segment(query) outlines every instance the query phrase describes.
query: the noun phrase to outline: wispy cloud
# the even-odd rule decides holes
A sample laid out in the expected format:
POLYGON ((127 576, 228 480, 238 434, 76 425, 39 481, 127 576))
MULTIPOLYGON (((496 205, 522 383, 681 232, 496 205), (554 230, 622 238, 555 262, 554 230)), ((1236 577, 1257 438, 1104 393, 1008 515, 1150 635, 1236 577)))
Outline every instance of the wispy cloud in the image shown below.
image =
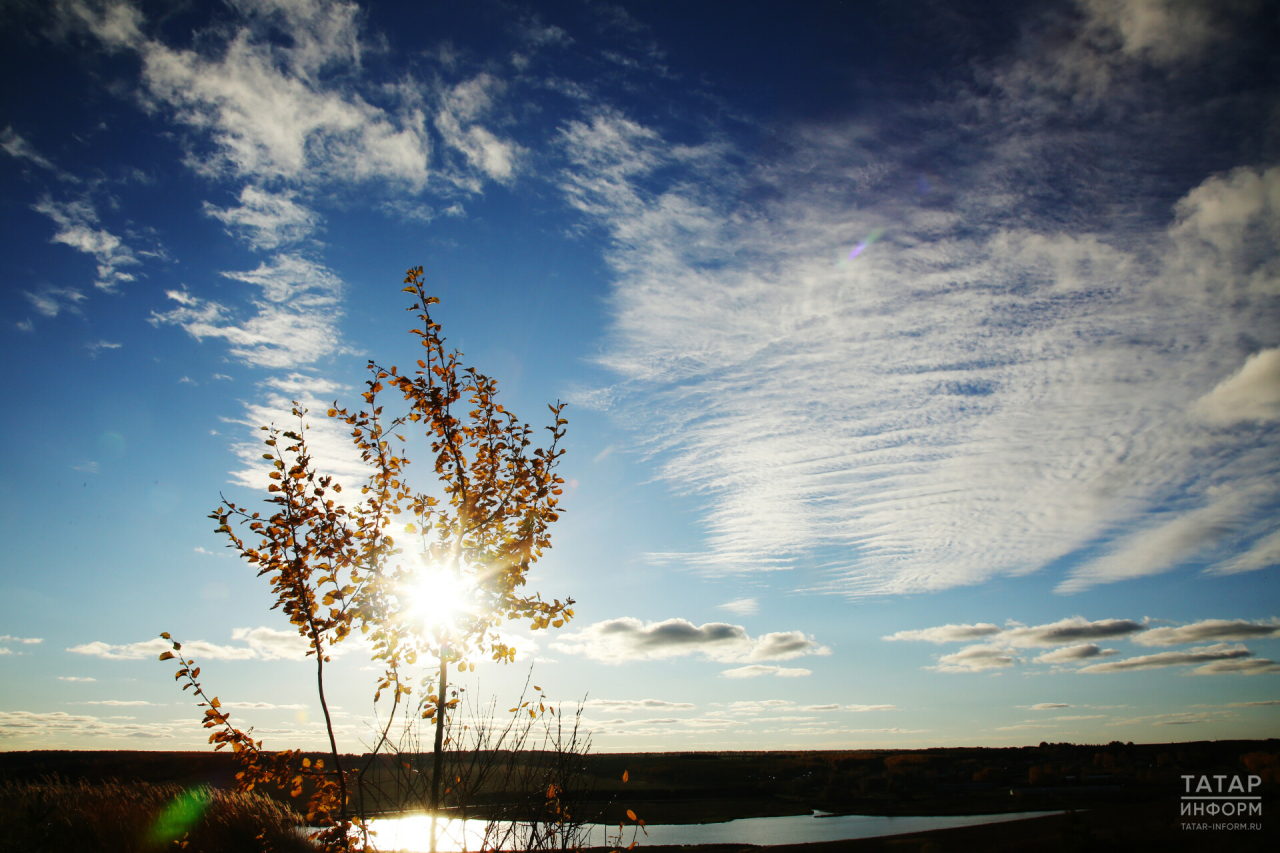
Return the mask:
POLYGON ((928 668, 945 673, 975 673, 1002 669, 1014 666, 1018 659, 1013 649, 998 646, 974 645, 951 654, 940 656, 936 665, 928 668))
POLYGON ((1213 674, 1217 672, 1247 672, 1265 670, 1268 664, 1276 670, 1280 668, 1270 661, 1259 660, 1243 665, 1235 662, 1252 657, 1253 653, 1241 644, 1218 644, 1193 648, 1187 651, 1165 652, 1096 664, 1082 668, 1079 672, 1101 674, 1153 669, 1177 666, 1201 665, 1201 670, 1195 670, 1200 674, 1213 674), (1217 664, 1217 669, 1205 669, 1203 665, 1217 664), (1230 662, 1229 666, 1221 667, 1222 662, 1230 662))
MULTIPOLYGON (((65 650, 72 653, 112 660, 133 660, 156 659, 161 653, 171 650, 173 644, 163 639, 157 638, 152 640, 122 644, 112 644, 100 641, 95 641, 70 647, 65 650)), ((256 654, 249 648, 224 646, 197 640, 183 644, 183 651, 203 659, 216 660, 241 660, 255 658, 256 654)))
POLYGON ((624 700, 597 699, 586 701, 585 706, 593 708, 604 708, 617 712, 626 711, 659 709, 686 710, 695 709, 695 705, 691 703, 680 703, 657 699, 624 700))
MULTIPOLYGON (((263 626, 253 628, 237 628, 232 631, 232 639, 247 643, 243 646, 220 645, 203 640, 183 641, 180 653, 207 660, 304 660, 309 647, 308 642, 295 631, 283 631, 263 626)), ((134 660, 155 659, 162 653, 172 649, 172 642, 159 638, 140 642, 117 644, 95 641, 67 648, 67 652, 112 660, 134 660)), ((350 642, 327 649, 328 654, 337 656, 352 648, 350 642)))
POLYGON ((1159 124, 1183 119, 1140 110, 1164 70, 1216 58, 1206 47, 1241 23, 1231 15, 1185 16, 1170 5, 1098 3, 1081 16, 1038 20, 1018 53, 977 68, 979 80, 915 111, 779 134, 776 157, 749 156, 719 136, 681 145, 619 110, 601 107, 564 128, 561 190, 586 221, 606 233, 615 284, 608 344, 601 361, 620 376, 610 395, 585 395, 646 426, 646 446, 667 483, 704 499, 704 549, 667 557, 713 574, 787 568, 802 560, 818 570, 794 582, 801 588, 851 595, 933 590, 1033 571, 1070 557, 1060 592, 1165 572, 1194 559, 1218 563, 1242 544, 1272 533, 1280 470, 1275 431, 1245 435, 1206 424, 1195 403, 1219 386, 1255 395, 1246 411, 1270 412, 1270 384, 1254 382, 1249 355, 1277 346, 1272 284, 1276 273, 1279 169, 1246 167, 1204 179, 1161 217, 1122 201, 1143 195, 1130 154, 1159 124), (934 190, 918 164, 938 159, 931 128, 964 125, 965 141, 950 139, 946 191, 934 190), (1111 110, 1088 113, 1095 130, 1064 132, 1106 92, 1111 110))
POLYGON ((1280 637, 1280 617, 1259 621, 1208 619, 1180 626, 1152 628, 1132 637, 1133 642, 1147 646, 1167 646, 1188 643, 1258 639, 1280 637))
POLYGON ((81 290, 68 287, 55 287, 46 285, 37 289, 35 293, 24 290, 24 294, 36 312, 46 317, 55 317, 63 311, 79 312, 79 304, 87 298, 81 290))
POLYGON ((15 132, 11 126, 7 126, 0 134, 0 149, 16 159, 25 161, 48 171, 61 172, 52 162, 35 150, 28 141, 15 132))
POLYGON ((178 325, 196 339, 221 338, 229 342, 231 354, 248 364, 272 368, 292 368, 311 364, 324 357, 336 354, 343 349, 339 327, 343 286, 341 280, 325 266, 297 254, 276 255, 252 271, 223 273, 225 277, 254 286, 253 313, 242 318, 222 303, 202 299, 184 290, 171 290, 165 295, 178 306, 166 311, 152 312, 152 325, 178 325))
POLYGON ((925 629, 904 630, 882 638, 888 641, 924 641, 940 644, 966 641, 988 637, 1000 633, 1000 627, 989 623, 982 623, 973 625, 957 625, 951 624, 925 629))
POLYGON ((220 208, 208 202, 204 202, 204 211, 227 226, 229 231, 243 237, 254 249, 274 249, 282 245, 295 243, 309 236, 317 226, 319 217, 315 212, 296 202, 292 192, 284 191, 275 193, 251 185, 243 188, 239 197, 239 203, 236 207, 220 208))
POLYGON ((98 226, 98 215, 92 204, 86 199, 64 202, 57 202, 46 196, 33 206, 35 210, 51 218, 58 227, 51 241, 64 244, 74 249, 94 256, 97 262, 96 288, 110 292, 116 290, 119 284, 134 280, 134 276, 122 269, 139 263, 132 249, 117 236, 98 226))
POLYGON ((44 638, 26 637, 19 637, 8 635, 0 635, 0 642, 9 643, 15 643, 29 645, 39 644, 44 642, 44 638))
POLYGON ((1250 356, 1236 373, 1224 380, 1195 404, 1195 411, 1214 423, 1225 426, 1246 422, 1280 422, 1280 349, 1268 349, 1250 356))
POLYGON ((104 350, 111 350, 120 349, 123 345, 119 342, 113 342, 102 339, 84 344, 89 353, 91 358, 96 358, 99 353, 104 350))
POLYGON ((738 598, 718 605, 718 608, 743 616, 755 615, 759 610, 759 606, 758 601, 754 598, 738 598))
POLYGON ((1060 646, 1080 640, 1098 640, 1122 638, 1143 631, 1145 624, 1130 620, 1108 619, 1091 621, 1079 615, 1036 626, 1027 626, 1014 623, 1003 629, 989 623, 973 625, 947 625, 924 629, 900 631, 882 638, 887 641, 924 641, 940 644, 980 639, 990 645, 1001 645, 1019 648, 1060 646))
POLYGON ((812 676, 812 671, 804 668, 789 668, 770 665, 761 665, 757 664, 724 670, 719 674, 723 677, 734 679, 752 678, 766 676, 771 676, 789 678, 812 676))
POLYGON ((1041 654, 1034 659, 1038 663, 1073 663, 1099 657, 1106 657, 1115 655, 1119 653, 1117 649, 1104 649, 1094 644, 1090 643, 1065 647, 1041 654))
MULTIPOLYGON (((245 413, 234 422, 250 429, 249 440, 235 444, 232 450, 243 465, 232 473, 234 480, 250 488, 265 489, 269 482, 269 467, 264 463, 261 426, 273 424, 282 429, 299 427, 298 421, 291 414, 293 400, 312 413, 305 420, 305 433, 309 450, 318 469, 324 471, 345 487, 362 483, 369 472, 353 445, 346 425, 325 416, 328 406, 348 389, 332 381, 313 375, 296 372, 264 380, 261 384, 262 394, 258 402, 246 404, 245 413)), ((351 490, 350 495, 357 495, 359 491, 351 490)), ((335 496, 340 499, 348 492, 335 496)))
POLYGON ((13 738, 31 738, 40 743, 54 744, 78 737, 113 738, 173 737, 174 727, 162 724, 141 725, 101 719, 94 716, 70 714, 59 712, 0 711, 0 739, 13 738))
POLYGON ((829 654, 830 650, 800 631, 766 633, 753 638, 740 626, 723 623, 706 623, 700 626, 683 619, 644 623, 631 616, 591 624, 575 633, 560 635, 550 646, 556 650, 608 662, 665 659, 693 655, 720 662, 739 662, 787 660, 803 656, 829 654))

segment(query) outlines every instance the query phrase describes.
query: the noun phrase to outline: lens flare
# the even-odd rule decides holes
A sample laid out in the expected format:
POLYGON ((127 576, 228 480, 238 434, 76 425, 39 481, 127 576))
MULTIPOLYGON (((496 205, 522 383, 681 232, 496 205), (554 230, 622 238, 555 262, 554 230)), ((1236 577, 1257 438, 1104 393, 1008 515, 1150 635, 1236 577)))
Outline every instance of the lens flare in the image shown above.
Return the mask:
POLYGON ((471 588, 454 573, 439 567, 424 567, 419 572, 416 581, 409 590, 408 596, 412 618, 421 621, 425 629, 432 631, 452 628, 459 617, 469 609, 471 588))
POLYGON ((879 239, 883 233, 883 229, 876 229, 864 240, 855 246, 851 251, 848 257, 849 260, 853 260, 864 251, 868 247, 879 239))
POLYGON ((186 791, 169 803, 151 826, 149 834, 152 841, 164 845, 170 845, 197 824, 212 800, 208 790, 196 788, 186 791))

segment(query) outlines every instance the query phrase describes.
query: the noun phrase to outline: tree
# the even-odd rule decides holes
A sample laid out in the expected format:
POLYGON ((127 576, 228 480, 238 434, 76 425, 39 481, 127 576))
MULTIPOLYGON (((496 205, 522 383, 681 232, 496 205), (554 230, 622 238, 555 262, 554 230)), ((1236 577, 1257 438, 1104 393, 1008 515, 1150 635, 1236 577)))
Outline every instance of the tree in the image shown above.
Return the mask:
POLYGON ((316 839, 327 849, 351 849, 353 824, 367 845, 362 814, 353 814, 353 795, 365 771, 343 766, 325 693, 325 668, 332 648, 359 630, 385 669, 374 695, 375 704, 389 691, 392 705, 372 754, 386 746, 393 721, 407 709, 434 723, 433 767, 427 806, 434 815, 440 806, 445 719, 458 700, 448 695, 450 665, 469 671, 481 654, 506 663, 515 655, 498 630, 505 621, 524 620, 533 630, 561 626, 573 616, 572 599, 546 601, 525 589, 529 569, 550 545, 549 525, 558 519, 562 480, 556 473, 565 433, 564 403, 552 404, 549 444, 535 447, 535 430, 497 403, 497 381, 461 363, 461 353, 448 350, 429 309, 439 301, 425 292, 422 267, 409 269, 404 282, 420 327, 412 329, 424 350, 411 373, 370 361, 363 406, 351 412, 334 402, 327 415, 344 421, 369 471, 358 500, 342 502, 342 485, 318 471, 307 445, 307 410, 294 403, 295 430, 263 426, 270 465, 269 518, 224 498, 210 515, 233 547, 271 583, 276 603, 308 643, 307 655, 315 660, 318 696, 328 735, 332 768, 300 758, 298 751, 267 752, 251 733, 232 726, 217 697, 203 691, 194 659, 182 657, 178 641, 161 658, 181 661, 176 677, 199 698, 215 749, 232 748, 244 765, 237 777, 243 789, 266 784, 290 787, 295 796, 310 787, 307 820, 324 828, 316 839), (430 442, 438 494, 414 490, 408 483, 404 432, 420 429, 430 442), (406 671, 421 658, 434 662, 434 690, 410 708, 414 686, 406 671), (385 418, 378 395, 397 391, 405 404, 399 416, 385 418), (246 544, 232 525, 247 526, 258 544, 246 544), (410 537, 405 545, 396 540, 400 531, 410 537))

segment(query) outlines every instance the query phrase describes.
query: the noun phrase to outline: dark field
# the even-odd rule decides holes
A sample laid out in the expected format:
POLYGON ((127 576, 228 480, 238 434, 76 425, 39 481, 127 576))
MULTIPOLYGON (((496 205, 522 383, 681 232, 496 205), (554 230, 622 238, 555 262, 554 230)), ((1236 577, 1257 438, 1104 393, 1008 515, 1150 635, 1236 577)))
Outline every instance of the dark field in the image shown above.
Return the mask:
MULTIPOLYGON (((690 823, 824 811, 849 814, 902 815, 983 814, 1060 809, 1071 813, 1023 821, 877 839, 776 848, 812 851, 1021 850, 1273 850, 1280 839, 1276 792, 1280 785, 1280 740, 1228 741, 1135 745, 1116 742, 1105 745, 1043 744, 1037 747, 864 751, 605 754, 591 757, 592 776, 584 807, 612 821, 631 808, 649 823, 690 823), (1255 776, 1261 780, 1262 814, 1240 819, 1179 816, 1186 776, 1255 776), (1230 821, 1262 825, 1262 830, 1183 829, 1182 824, 1230 821)), ((47 751, 0 753, 0 781, 31 781, 52 776, 72 781, 197 785, 232 788, 236 766, 230 755, 207 753, 47 751)), ((703 853, 722 853, 750 848, 732 845, 698 848, 703 853)), ((489 791, 488 796, 499 802, 505 792, 489 791)), ((389 811, 401 804, 381 803, 389 811)))

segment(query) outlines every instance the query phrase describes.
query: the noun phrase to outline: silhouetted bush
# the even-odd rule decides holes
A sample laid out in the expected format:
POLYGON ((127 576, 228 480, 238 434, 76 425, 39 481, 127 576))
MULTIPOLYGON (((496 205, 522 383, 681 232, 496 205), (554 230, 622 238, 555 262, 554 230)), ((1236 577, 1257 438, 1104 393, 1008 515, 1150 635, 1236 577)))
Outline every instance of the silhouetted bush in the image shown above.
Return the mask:
POLYGON ((0 783, 0 850, 27 853, 148 853, 152 851, 182 849, 191 853, 208 853, 272 851, 276 853, 312 853, 312 848, 297 830, 300 818, 281 804, 255 794, 222 791, 203 786, 188 788, 175 784, 64 782, 53 777, 36 782, 8 780, 0 783))

